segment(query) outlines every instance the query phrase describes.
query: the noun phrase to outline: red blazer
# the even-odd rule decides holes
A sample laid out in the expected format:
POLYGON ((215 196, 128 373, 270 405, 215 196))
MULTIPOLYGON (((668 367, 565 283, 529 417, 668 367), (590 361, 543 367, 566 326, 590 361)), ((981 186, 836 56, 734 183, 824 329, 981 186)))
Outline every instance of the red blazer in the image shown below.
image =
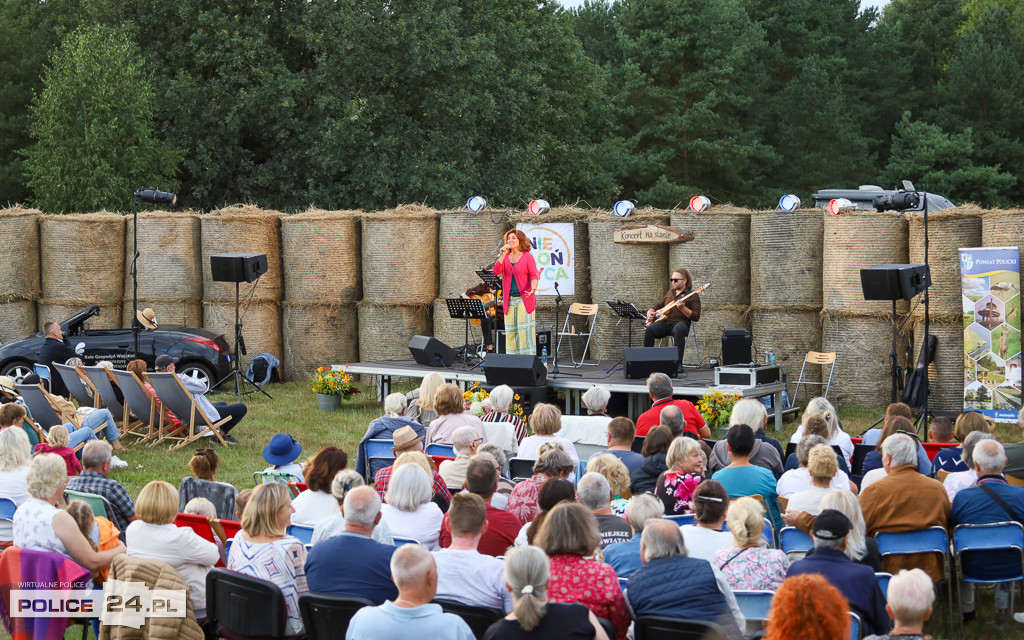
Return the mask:
POLYGON ((660 424, 660 414, 663 408, 669 404, 674 404, 682 410, 687 429, 695 431, 705 426, 705 421, 694 405, 686 400, 674 400, 670 398, 664 398, 653 403, 651 408, 639 416, 636 422, 636 435, 645 437, 651 428, 660 424))
MULTIPOLYGON (((521 294, 530 289, 530 284, 534 279, 539 280, 539 272, 535 261, 531 253, 525 251, 520 260, 513 265, 507 253, 503 259, 496 261, 493 270, 494 274, 502 276, 503 310, 504 314, 508 314, 509 305, 510 277, 514 277, 521 294)), ((536 307, 536 291, 528 296, 522 296, 523 303, 528 313, 533 313, 536 307)))

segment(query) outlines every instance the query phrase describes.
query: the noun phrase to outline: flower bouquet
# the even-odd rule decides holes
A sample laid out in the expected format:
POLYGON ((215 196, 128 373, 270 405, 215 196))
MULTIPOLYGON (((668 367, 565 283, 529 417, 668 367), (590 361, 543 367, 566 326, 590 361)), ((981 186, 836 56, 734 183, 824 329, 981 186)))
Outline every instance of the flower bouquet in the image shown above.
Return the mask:
POLYGON ((484 400, 489 399, 489 393, 481 387, 478 381, 472 387, 463 393, 464 406, 466 410, 470 411, 475 417, 482 417, 485 413, 485 409, 483 404, 484 400))
POLYGON ((741 398, 741 394, 724 394, 718 391, 703 394, 697 406, 709 429, 714 429, 728 424, 733 407, 741 398))

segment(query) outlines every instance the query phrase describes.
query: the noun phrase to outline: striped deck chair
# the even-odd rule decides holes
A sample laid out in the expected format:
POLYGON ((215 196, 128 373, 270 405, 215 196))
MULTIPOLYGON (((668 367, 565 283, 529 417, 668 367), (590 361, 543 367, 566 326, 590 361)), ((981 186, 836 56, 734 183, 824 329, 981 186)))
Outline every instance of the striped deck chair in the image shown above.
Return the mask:
POLYGON ((184 386, 176 374, 165 372, 149 373, 150 381, 162 405, 180 419, 184 426, 178 444, 172 445, 170 450, 175 450, 187 445, 210 433, 222 444, 226 446, 220 427, 229 421, 231 417, 224 417, 214 423, 196 402, 192 395, 184 386))

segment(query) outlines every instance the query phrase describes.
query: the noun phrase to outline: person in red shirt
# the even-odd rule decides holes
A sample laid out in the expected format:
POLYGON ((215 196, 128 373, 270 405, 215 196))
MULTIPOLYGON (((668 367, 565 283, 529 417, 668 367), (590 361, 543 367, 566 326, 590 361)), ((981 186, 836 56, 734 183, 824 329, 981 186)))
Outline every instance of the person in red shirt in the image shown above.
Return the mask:
MULTIPOLYGON (((507 548, 512 547, 523 523, 510 512, 493 507, 490 503, 491 498, 498 486, 498 470, 497 463, 492 455, 484 453, 475 455, 468 464, 465 483, 466 490, 481 497, 486 505, 486 527, 479 542, 478 551, 483 554, 497 557, 505 555, 507 548)), ((442 522, 438 544, 443 548, 451 546, 452 536, 449 516, 446 512, 442 522)))
POLYGON ((653 402, 652 407, 638 417, 636 424, 636 435, 646 437, 648 431, 654 426, 660 425, 660 412, 666 405, 675 405, 681 409, 685 422, 684 430, 695 431, 702 438, 707 438, 711 436, 711 432, 706 426, 705 421, 692 403, 686 400, 672 400, 673 389, 671 379, 665 373, 655 372, 650 375, 647 380, 649 395, 653 402))

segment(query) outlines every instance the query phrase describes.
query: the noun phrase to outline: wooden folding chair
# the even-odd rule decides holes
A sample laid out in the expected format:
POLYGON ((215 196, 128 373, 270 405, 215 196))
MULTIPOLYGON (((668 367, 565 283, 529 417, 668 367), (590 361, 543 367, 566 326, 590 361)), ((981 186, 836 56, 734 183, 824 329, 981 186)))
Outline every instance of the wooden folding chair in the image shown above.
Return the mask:
POLYGON ((138 420, 130 425, 121 435, 134 435, 140 437, 142 441, 157 440, 160 416, 159 401, 154 399, 149 391, 133 372, 129 371, 113 370, 111 372, 122 392, 127 408, 138 420))
POLYGON ((560 348, 563 338, 567 338, 570 351, 570 359, 576 369, 586 364, 597 364, 595 363, 585 363, 592 341, 594 346, 594 359, 600 361, 600 347, 596 329, 596 319, 600 306, 596 304, 587 304, 576 302, 571 304, 562 327, 558 334, 556 351, 560 348), (581 351, 579 358, 575 357, 574 338, 578 341, 581 351))
POLYGON ((184 426, 179 435, 170 434, 164 437, 181 441, 169 448, 175 450, 192 443, 210 433, 226 446, 220 427, 231 420, 230 416, 222 418, 214 423, 205 413, 175 374, 167 372, 157 372, 148 376, 161 404, 179 419, 184 426))
POLYGON ((794 403, 796 403, 801 386, 804 386, 805 401, 809 393, 807 385, 823 387, 822 397, 827 399, 830 389, 833 393, 833 406, 838 406, 837 388, 833 386, 836 352, 822 352, 810 351, 806 354, 792 397, 794 403), (806 379, 805 374, 808 365, 820 365, 821 376, 824 380, 826 368, 828 369, 827 382, 817 382, 806 379))
POLYGON ((122 394, 122 399, 118 399, 115 387, 116 382, 111 372, 104 367, 98 366, 83 366, 82 369, 98 394, 102 399, 105 406, 112 414, 122 435, 128 434, 136 429, 141 421, 132 421, 122 394))

